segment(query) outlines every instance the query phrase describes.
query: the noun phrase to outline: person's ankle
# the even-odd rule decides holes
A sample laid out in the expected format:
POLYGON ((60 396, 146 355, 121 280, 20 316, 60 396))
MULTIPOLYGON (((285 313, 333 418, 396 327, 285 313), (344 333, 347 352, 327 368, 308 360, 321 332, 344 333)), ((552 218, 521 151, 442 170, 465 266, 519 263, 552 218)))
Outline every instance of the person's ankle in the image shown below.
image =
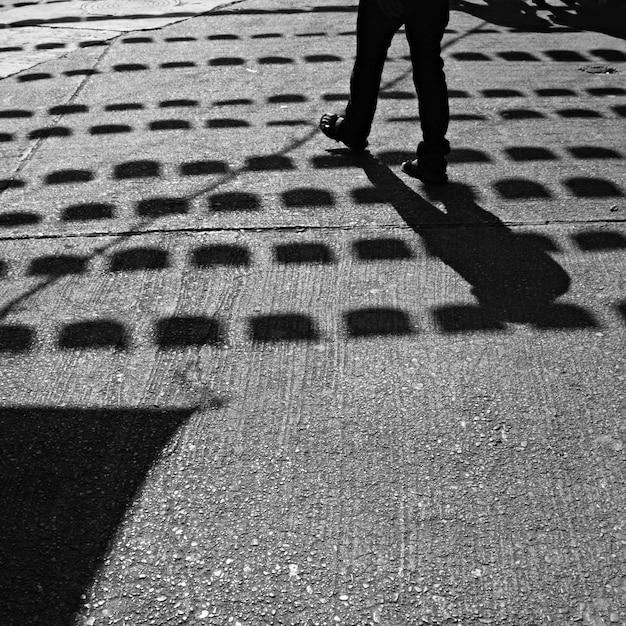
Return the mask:
POLYGON ((444 155, 422 155, 417 157, 417 162, 420 168, 425 172, 435 175, 441 175, 446 173, 448 162, 444 155))
POLYGON ((436 142, 431 141, 429 142, 421 141, 418 145, 416 151, 417 157, 440 158, 445 159, 446 155, 451 152, 450 145, 447 139, 444 139, 436 142))
POLYGON ((365 149, 368 144, 367 138, 356 132, 355 131, 349 120, 344 117, 342 122, 341 133, 346 144, 353 147, 357 150, 365 149))

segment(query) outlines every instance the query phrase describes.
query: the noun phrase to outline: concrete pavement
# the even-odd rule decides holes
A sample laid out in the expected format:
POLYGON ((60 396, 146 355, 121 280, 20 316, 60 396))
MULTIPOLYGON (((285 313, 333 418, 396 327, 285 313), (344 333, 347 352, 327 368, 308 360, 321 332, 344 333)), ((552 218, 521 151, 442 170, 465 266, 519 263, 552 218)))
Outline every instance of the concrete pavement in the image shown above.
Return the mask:
POLYGON ((585 12, 554 1, 544 7, 513 1, 455 4, 444 46, 452 107, 451 186, 433 191, 400 174, 398 165, 415 148, 418 121, 404 39, 398 34, 390 51, 370 154, 359 158, 345 154, 316 131, 320 114, 343 107, 354 49, 355 3, 331 1, 248 0, 199 16, 159 15, 178 23, 133 33, 94 20, 73 21, 75 7, 31 25, 11 15, 0 32, 21 37, 58 20, 57 46, 20 43, 25 70, 5 73, 0 111, 0 430, 0 624, 446 624, 626 624, 623 355, 626 302, 623 289, 624 211, 624 45, 611 18, 580 21, 585 12))

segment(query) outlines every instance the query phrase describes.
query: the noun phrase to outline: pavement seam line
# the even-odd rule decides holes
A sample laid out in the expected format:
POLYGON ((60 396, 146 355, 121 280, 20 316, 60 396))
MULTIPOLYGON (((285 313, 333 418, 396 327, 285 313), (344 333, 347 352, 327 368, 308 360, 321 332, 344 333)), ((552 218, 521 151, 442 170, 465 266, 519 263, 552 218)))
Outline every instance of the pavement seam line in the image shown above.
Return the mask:
MULTIPOLYGON (((379 224, 372 226, 358 224, 342 226, 305 226, 301 225, 287 226, 232 227, 180 228, 169 229, 165 228, 157 228, 139 231, 90 232, 86 233, 79 232, 48 235, 41 234, 31 235, 0 236, 0 241, 8 242, 15 241, 37 241, 88 238, 103 238, 110 237, 127 238, 163 234, 169 234, 238 233, 295 232, 346 232, 372 229, 396 231, 412 231, 412 229, 402 225, 394 224, 379 224)), ((423 224, 419 228, 435 230, 447 230, 471 228, 513 228, 565 226, 571 226, 591 224, 601 225, 624 224, 626 220, 568 220, 543 222, 502 222, 502 224, 492 224, 462 223, 446 225, 436 224, 423 224)))
MULTIPOLYGON (((48 138, 40 137, 20 156, 18 165, 11 176, 14 176, 20 173, 22 169, 26 166, 36 153, 41 145, 48 138)), ((84 88, 91 76, 84 76, 82 80, 71 95, 66 104, 72 104, 84 88)), ((110 47, 109 43, 105 48, 91 68, 95 69, 106 55, 110 47)), ((51 127, 56 127, 65 114, 61 113, 55 117, 51 127)), ((75 51, 71 50, 56 59, 64 59, 75 51)), ((9 188, 7 187, 0 189, 0 196, 9 188)), ((120 34, 112 39, 111 43, 119 38, 120 34)))

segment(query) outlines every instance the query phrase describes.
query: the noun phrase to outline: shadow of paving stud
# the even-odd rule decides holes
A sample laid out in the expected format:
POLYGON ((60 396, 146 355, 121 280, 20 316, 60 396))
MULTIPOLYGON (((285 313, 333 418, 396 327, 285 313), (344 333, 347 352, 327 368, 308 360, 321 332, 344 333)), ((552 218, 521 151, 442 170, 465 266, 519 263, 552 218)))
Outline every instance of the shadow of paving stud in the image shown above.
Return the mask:
POLYGON ((261 205, 260 199, 256 195, 243 192, 227 192, 213 195, 209 200, 210 209, 214 211, 255 211, 259 209, 261 205))
POLYGON ((282 155, 265 155, 263 156, 255 156, 247 158, 246 167, 252 171, 279 171, 294 170, 294 164, 290 158, 282 155))
POLYGON ((250 334, 253 341, 260 342, 305 341, 314 341, 319 339, 319 335, 314 322, 309 316, 298 314, 271 314, 267 315, 254 317, 250 320, 250 334))
POLYGON ((598 328, 599 324, 591 313, 576 305, 555 303, 554 304, 541 308, 528 318, 528 321, 539 330, 574 330, 598 328))
POLYGON ((199 247, 193 250, 192 255, 192 261, 193 265, 199 268, 208 268, 220 266, 246 266, 250 264, 250 252, 246 247, 228 244, 214 244, 199 247))
POLYGON ((385 308, 368 308, 347 312, 344 316, 348 335, 352 338, 359 338, 379 336, 400 336, 409 335, 414 333, 414 326, 409 316, 406 312, 397 309, 385 308))
POLYGON ((220 346, 225 343, 225 337, 220 324, 218 320, 202 316, 189 316, 187 317, 173 317, 160 320, 156 323, 155 340, 160 348, 169 349, 182 347, 207 345, 220 346))
POLYGON ((176 197, 163 197, 161 198, 153 198, 140 201, 137 206, 137 214, 143 217, 156 218, 171 215, 188 213, 189 205, 187 199, 176 197))
POLYGON ((313 188, 297 188, 286 191, 282 194, 282 198, 285 205, 290 208, 310 207, 333 206, 334 202, 333 196, 328 190, 313 188))
POLYGON ((473 332, 485 332, 502 331, 506 330, 505 324, 500 320, 493 316, 486 310, 481 307, 474 305, 452 305, 437 308, 433 312, 434 319, 439 330, 448 333, 473 332))
POLYGON ((56 256, 47 256, 34 259, 31 263, 28 271, 29 275, 58 276, 83 273, 87 270, 88 259, 84 257, 68 255, 60 255, 56 256))
POLYGON ((24 181, 17 179, 0 179, 0 192, 9 189, 16 189, 23 188, 27 185, 24 181))
POLYGON ((148 128, 152 131, 175 130, 187 130, 192 128, 191 124, 188 120, 180 119, 166 119, 164 120, 156 120, 149 123, 148 128))
POLYGON ((143 247, 120 251, 113 255, 110 267, 111 271, 116 272, 166 269, 169 264, 167 251, 157 248, 143 247))
POLYGON ((228 164, 222 161, 207 160, 205 161, 194 161, 181 164, 179 171, 181 176, 204 176, 214 174, 223 174, 228 172, 228 164))
POLYGON ((25 352, 31 349, 34 339, 35 334, 33 329, 27 326, 21 325, 12 325, 0 325, 0 353, 14 353, 25 352))
POLYGON ((276 262, 284 264, 329 264, 334 262, 334 256, 332 251, 327 245, 319 243, 308 242, 302 243, 279 244, 275 246, 274 253, 276 262))
POLYGON ((597 146, 573 146, 567 149, 573 157, 580 159, 621 159, 621 155, 618 151, 608 148, 597 146))
POLYGON ((606 198, 623 197, 623 192, 612 182, 601 178, 583 177, 575 177, 564 180, 564 183, 575 196, 583 198, 606 198))
POLYGON ((49 185, 64 184, 81 183, 88 182, 94 179, 93 173, 87 170, 71 170, 61 170, 52 172, 45 177, 45 184, 49 185))
POLYGON ((541 184, 532 180, 517 178, 505 179, 496 182, 494 186, 499 195, 505 199, 513 200, 534 199, 547 199, 551 197, 551 193, 541 184))
POLYGON ((136 161, 132 161, 119 164, 114 168, 114 178, 121 180, 122 179, 157 177, 161 175, 161 167, 158 162, 150 160, 140 160, 136 161))
POLYGON ((128 338, 124 325, 116 321, 103 319, 104 320, 91 320, 73 323, 69 324, 62 329, 59 340, 59 344, 62 349, 97 349, 112 348, 122 350, 128 348, 128 338))
POLYGON ((491 157, 487 153, 480 150, 465 148, 457 148, 452 150, 448 158, 449 163, 491 163, 492 161, 491 157))
POLYGON ((354 242, 353 246, 354 252, 357 258, 362 261, 402 260, 413 258, 413 254, 409 247, 403 240, 394 238, 373 238, 371 239, 361 239, 354 242))
POLYGON ((6 109, 4 110, 0 110, 0 119, 11 119, 28 118, 33 117, 34 113, 32 111, 21 109, 6 109))
POLYGON ((51 115, 62 115, 77 114, 86 113, 90 110, 86 105, 82 104, 73 104, 69 105, 59 105, 53 106, 49 109, 48 113, 51 115))
POLYGON ((572 238, 581 250, 587 251, 610 250, 617 250, 626 248, 626 237, 621 233, 616 231, 593 230, 575 234, 572 238))
POLYGON ((31 139, 44 139, 56 137, 67 137, 72 135, 72 129, 65 127, 47 127, 45 128, 35 129, 29 133, 28 138, 31 139))
POLYGON ((249 127, 250 123, 246 120, 234 118, 217 118, 215 119, 211 119, 206 122, 206 127, 210 129, 219 129, 242 128, 249 127))
POLYGON ((65 208, 62 213, 62 219, 65 221, 87 221, 113 218, 115 213, 115 206, 103 203, 85 203, 83 204, 73 205, 65 208))
MULTIPOLYGON (((199 101, 191 99, 174 99, 172 100, 166 100, 159 103, 159 108, 177 108, 181 107, 190 108, 199 107, 199 101)), ((163 64, 162 67, 171 66, 178 66, 173 63, 171 64, 163 64)), ((182 64, 179 66, 189 67, 195 66, 195 64, 188 65, 182 64)))
POLYGON ((515 161, 527 161, 550 160, 556 160, 557 158, 554 152, 546 148, 531 146, 511 146, 513 147, 506 148, 505 151, 509 158, 515 161))
POLYGON ((124 124, 105 124, 101 125, 96 125, 90 128, 89 132, 93 135, 105 135, 116 134, 129 133, 133 131, 133 129, 130 125, 124 124))
POLYGON ((42 217, 37 214, 29 212, 12 212, 0 215, 0 228, 5 227, 32 225, 36 224, 42 221, 42 217))

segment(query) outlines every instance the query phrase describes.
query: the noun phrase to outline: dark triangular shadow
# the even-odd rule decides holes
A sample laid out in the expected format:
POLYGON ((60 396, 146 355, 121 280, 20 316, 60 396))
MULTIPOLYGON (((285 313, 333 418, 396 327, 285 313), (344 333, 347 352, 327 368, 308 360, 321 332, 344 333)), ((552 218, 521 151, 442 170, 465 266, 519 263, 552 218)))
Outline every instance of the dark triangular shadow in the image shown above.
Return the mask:
POLYGON ((465 184, 453 183, 443 186, 426 186, 426 199, 407 185, 387 167, 370 154, 361 157, 361 166, 372 184, 395 209, 409 227, 421 237, 429 253, 439 258, 468 282, 481 307, 500 320, 535 323, 554 310, 553 301, 566 292, 571 282, 568 274, 542 247, 525 237, 517 235, 495 216, 479 206, 473 189, 465 184), (433 202, 440 203, 445 208, 440 210, 433 202))
POLYGON ((164 410, 25 407, 0 407, 0 622, 6 626, 31 623, 55 625, 74 624, 74 615, 81 607, 81 595, 88 589, 104 559, 129 508, 140 492, 146 477, 170 441, 191 417, 195 409, 164 410))

